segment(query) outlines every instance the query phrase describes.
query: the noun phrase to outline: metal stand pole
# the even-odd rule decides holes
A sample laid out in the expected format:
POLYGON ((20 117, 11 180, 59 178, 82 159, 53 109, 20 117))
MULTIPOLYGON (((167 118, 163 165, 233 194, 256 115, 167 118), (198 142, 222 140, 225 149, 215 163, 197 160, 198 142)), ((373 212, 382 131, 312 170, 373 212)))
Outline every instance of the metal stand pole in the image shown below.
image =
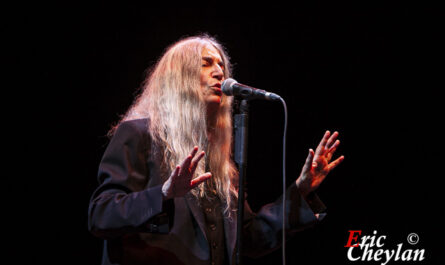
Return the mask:
POLYGON ((247 164, 247 158, 248 114, 248 100, 242 100, 239 109, 239 114, 235 114, 234 120, 235 138, 235 144, 234 149, 235 161, 238 165, 239 175, 238 200, 237 225, 237 238, 236 245, 237 243, 236 264, 238 265, 242 264, 241 250, 242 252, 242 228, 243 224, 244 204, 244 188, 247 164))

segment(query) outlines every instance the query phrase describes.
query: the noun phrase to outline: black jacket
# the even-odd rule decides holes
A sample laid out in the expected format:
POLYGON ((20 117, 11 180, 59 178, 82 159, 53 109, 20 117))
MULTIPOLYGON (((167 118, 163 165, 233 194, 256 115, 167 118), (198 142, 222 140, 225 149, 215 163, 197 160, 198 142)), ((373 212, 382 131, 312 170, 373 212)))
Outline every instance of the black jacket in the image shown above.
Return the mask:
MULTIPOLYGON (((156 155, 156 146, 152 143, 148 130, 148 119, 125 121, 118 127, 104 154, 99 167, 98 177, 100 184, 92 196, 89 207, 89 229, 95 235, 105 240, 102 264, 188 264, 192 265, 209 264, 210 256, 209 243, 207 242, 204 225, 203 213, 194 197, 189 194, 183 197, 163 201, 161 192, 162 180, 159 160, 156 155)), ((263 206, 258 213, 253 213, 246 201, 243 226, 243 254, 250 256, 259 256, 280 247, 282 226, 281 197, 274 202, 263 206)), ((298 231, 317 222, 314 212, 324 211, 324 205, 314 193, 306 202, 298 192, 295 183, 286 190, 287 210, 286 229, 290 232, 298 231)), ((227 253, 230 263, 234 265, 236 234, 236 215, 232 219, 224 218, 224 230, 227 253)))

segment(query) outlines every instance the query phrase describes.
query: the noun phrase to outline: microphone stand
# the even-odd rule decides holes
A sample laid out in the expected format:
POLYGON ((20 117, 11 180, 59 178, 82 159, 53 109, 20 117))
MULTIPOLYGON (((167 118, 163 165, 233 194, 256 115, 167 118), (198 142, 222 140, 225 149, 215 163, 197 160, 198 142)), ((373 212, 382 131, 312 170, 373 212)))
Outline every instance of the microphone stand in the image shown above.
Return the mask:
POLYGON ((247 158, 248 114, 248 101, 244 98, 239 105, 239 113, 234 115, 234 122, 235 138, 234 151, 235 161, 238 166, 239 176, 238 199, 237 226, 237 231, 236 246, 237 244, 236 263, 238 265, 242 264, 241 250, 242 252, 242 232, 244 209, 244 188, 247 164, 247 158))

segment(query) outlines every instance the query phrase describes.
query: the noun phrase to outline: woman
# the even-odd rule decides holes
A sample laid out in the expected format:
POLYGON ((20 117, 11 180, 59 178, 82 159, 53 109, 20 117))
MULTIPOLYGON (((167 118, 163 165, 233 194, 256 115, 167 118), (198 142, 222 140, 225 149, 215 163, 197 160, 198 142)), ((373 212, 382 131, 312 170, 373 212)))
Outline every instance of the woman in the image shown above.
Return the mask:
MULTIPOLYGON (((231 158, 232 124, 231 118, 232 98, 221 93, 221 83, 231 75, 229 58, 223 47, 213 38, 205 35, 182 39, 168 48, 146 80, 143 90, 118 125, 111 130, 112 137, 99 166, 99 176, 100 185, 91 198, 89 213, 89 229, 95 235, 105 239, 103 264, 233 264, 234 259, 236 234, 237 170, 231 158)), ((343 160, 343 156, 330 163, 332 156, 338 146, 337 133, 326 132, 316 151, 311 150, 299 178, 287 190, 286 229, 290 231, 298 230, 315 223, 324 207, 313 192, 321 183, 329 172, 343 160)), ((257 213, 253 213, 245 201, 245 207, 243 231, 243 255, 259 256, 279 247, 279 236, 282 229, 282 210, 280 197, 276 202, 266 205, 257 213)))

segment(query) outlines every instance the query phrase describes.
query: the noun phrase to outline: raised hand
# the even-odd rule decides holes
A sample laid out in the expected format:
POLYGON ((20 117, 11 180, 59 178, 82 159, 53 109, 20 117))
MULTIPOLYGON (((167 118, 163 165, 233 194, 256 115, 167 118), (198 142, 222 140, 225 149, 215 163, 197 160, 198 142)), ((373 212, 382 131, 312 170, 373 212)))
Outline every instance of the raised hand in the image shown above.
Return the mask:
POLYGON ((332 157, 340 143, 340 141, 335 139, 338 137, 339 133, 335 132, 331 135, 328 130, 324 135, 315 152, 311 149, 309 149, 309 153, 300 175, 296 182, 298 188, 300 192, 304 197, 311 192, 318 188, 323 181, 326 177, 329 172, 337 166, 344 160, 344 156, 341 156, 332 162, 330 162, 332 157))
POLYGON ((198 151, 198 147, 196 145, 192 151, 190 155, 183 161, 181 165, 178 165, 167 180, 162 187, 162 192, 165 199, 170 199, 176 197, 182 197, 192 189, 212 176, 210 172, 205 173, 194 179, 192 179, 197 166, 203 156, 204 158, 205 152, 203 151, 195 157, 198 151))

